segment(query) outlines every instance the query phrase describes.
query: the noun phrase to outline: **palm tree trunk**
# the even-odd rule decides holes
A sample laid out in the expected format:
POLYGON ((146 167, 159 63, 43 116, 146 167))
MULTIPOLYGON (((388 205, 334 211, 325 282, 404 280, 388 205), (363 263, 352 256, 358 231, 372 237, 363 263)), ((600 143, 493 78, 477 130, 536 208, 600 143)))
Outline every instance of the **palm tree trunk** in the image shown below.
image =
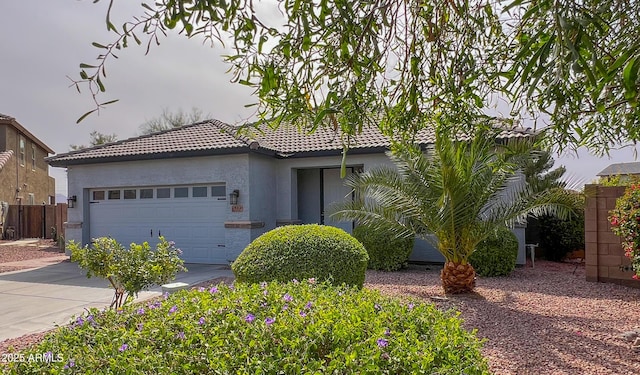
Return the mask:
POLYGON ((474 268, 468 262, 467 264, 457 263, 449 261, 445 263, 444 267, 441 273, 441 279, 443 288, 446 294, 456 294, 472 292, 475 287, 475 283, 476 277, 474 268))

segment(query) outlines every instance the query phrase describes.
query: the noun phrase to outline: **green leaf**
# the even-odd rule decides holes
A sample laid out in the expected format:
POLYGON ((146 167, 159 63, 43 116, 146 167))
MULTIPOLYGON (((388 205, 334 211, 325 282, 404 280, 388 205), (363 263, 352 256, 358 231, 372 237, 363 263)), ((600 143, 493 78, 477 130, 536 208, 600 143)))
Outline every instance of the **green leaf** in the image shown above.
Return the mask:
POLYGON ((92 111, 87 112, 81 116, 81 117, 76 120, 76 124, 80 123, 82 121, 88 116, 92 113, 98 110, 96 109, 90 110, 92 111))
POLYGON ((95 82, 96 82, 101 92, 105 92, 105 88, 102 82, 101 81, 100 76, 96 76, 95 82))
POLYGON ((119 101, 119 99, 115 99, 113 100, 112 100, 105 102, 99 104, 99 106, 103 106, 115 103, 119 101))
POLYGON ((640 64, 636 63, 638 56, 635 56, 629 60, 623 70, 623 83, 625 87, 626 91, 636 91, 636 82, 638 78, 638 71, 640 64))
POLYGON ((303 38, 302 46, 302 50, 307 51, 309 51, 311 44, 311 38, 309 34, 305 34, 303 38))

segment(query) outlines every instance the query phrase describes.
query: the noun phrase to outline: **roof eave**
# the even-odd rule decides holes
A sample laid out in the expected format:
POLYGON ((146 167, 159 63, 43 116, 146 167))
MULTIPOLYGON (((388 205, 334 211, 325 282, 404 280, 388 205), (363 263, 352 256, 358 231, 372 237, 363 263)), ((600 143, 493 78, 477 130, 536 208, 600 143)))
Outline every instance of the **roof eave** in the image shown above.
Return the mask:
MULTIPOLYGON (((329 150, 322 150, 290 152, 280 152, 276 153, 276 157, 282 159, 299 158, 312 157, 333 156, 342 155, 344 149, 333 149, 329 150)), ((389 150, 387 146, 379 146, 377 147, 349 148, 347 152, 349 155, 364 154, 372 154, 383 153, 389 150)))
POLYGON ((11 117, 10 118, 0 119, 0 123, 10 125, 17 129, 21 133, 25 135, 37 144, 49 154, 53 154, 56 152, 48 146, 38 138, 20 124, 19 124, 15 118, 11 117))
POLYGON ((66 159, 58 160, 55 156, 44 159, 51 167, 65 167, 77 165, 99 164, 121 162, 152 160, 156 160, 176 158, 199 157, 204 156, 229 155, 249 153, 251 150, 247 147, 236 147, 232 148, 199 150, 193 150, 181 152, 172 152, 143 154, 116 156, 75 159, 66 159))

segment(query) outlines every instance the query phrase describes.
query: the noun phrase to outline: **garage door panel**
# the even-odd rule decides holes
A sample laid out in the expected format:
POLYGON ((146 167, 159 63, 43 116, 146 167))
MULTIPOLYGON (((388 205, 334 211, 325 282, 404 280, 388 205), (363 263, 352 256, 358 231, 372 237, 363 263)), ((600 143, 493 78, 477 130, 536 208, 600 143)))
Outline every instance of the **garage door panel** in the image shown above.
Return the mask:
POLYGON ((152 246, 156 246, 159 234, 169 241, 174 241, 183 252, 182 258, 189 263, 197 263, 226 264, 225 235, 224 223, 227 209, 227 202, 216 197, 199 198, 165 198, 118 200, 102 200, 91 204, 89 209, 91 237, 111 236, 128 247, 131 242, 140 243, 146 241, 152 246))

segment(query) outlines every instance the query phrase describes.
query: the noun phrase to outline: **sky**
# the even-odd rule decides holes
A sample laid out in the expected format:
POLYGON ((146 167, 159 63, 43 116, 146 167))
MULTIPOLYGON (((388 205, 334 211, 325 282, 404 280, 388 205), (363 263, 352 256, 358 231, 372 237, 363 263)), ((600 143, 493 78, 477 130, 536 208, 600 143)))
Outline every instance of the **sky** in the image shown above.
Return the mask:
MULTIPOLYGON (((121 51, 119 59, 110 61, 107 66, 106 94, 101 95, 101 101, 119 99, 118 103, 110 105, 76 125, 76 120, 84 113, 93 108, 92 98, 86 90, 79 94, 68 77, 79 78, 79 63, 94 64, 100 51, 91 42, 109 43, 114 37, 107 30, 104 22, 108 0, 103 0, 95 4, 89 0, 21 0, 0 2, 0 113, 11 116, 57 153, 67 152, 71 144, 87 144, 90 132, 94 130, 107 134, 115 133, 121 139, 139 135, 139 126, 146 121, 160 115, 164 109, 189 111, 197 107, 213 118, 232 124, 240 123, 252 114, 244 105, 254 102, 251 89, 230 82, 231 77, 221 56, 226 52, 220 47, 212 48, 200 39, 191 39, 171 33, 146 55, 144 47, 133 46, 121 51)), ((611 152, 611 157, 598 158, 581 149, 576 153, 556 155, 556 166, 563 165, 567 168, 567 176, 579 184, 590 183, 600 171, 611 163, 636 161, 633 147, 611 152)), ((120 25, 142 11, 139 1, 115 1, 113 24, 120 25)), ((49 172, 56 180, 56 194, 67 195, 66 170, 52 167, 49 172)))

